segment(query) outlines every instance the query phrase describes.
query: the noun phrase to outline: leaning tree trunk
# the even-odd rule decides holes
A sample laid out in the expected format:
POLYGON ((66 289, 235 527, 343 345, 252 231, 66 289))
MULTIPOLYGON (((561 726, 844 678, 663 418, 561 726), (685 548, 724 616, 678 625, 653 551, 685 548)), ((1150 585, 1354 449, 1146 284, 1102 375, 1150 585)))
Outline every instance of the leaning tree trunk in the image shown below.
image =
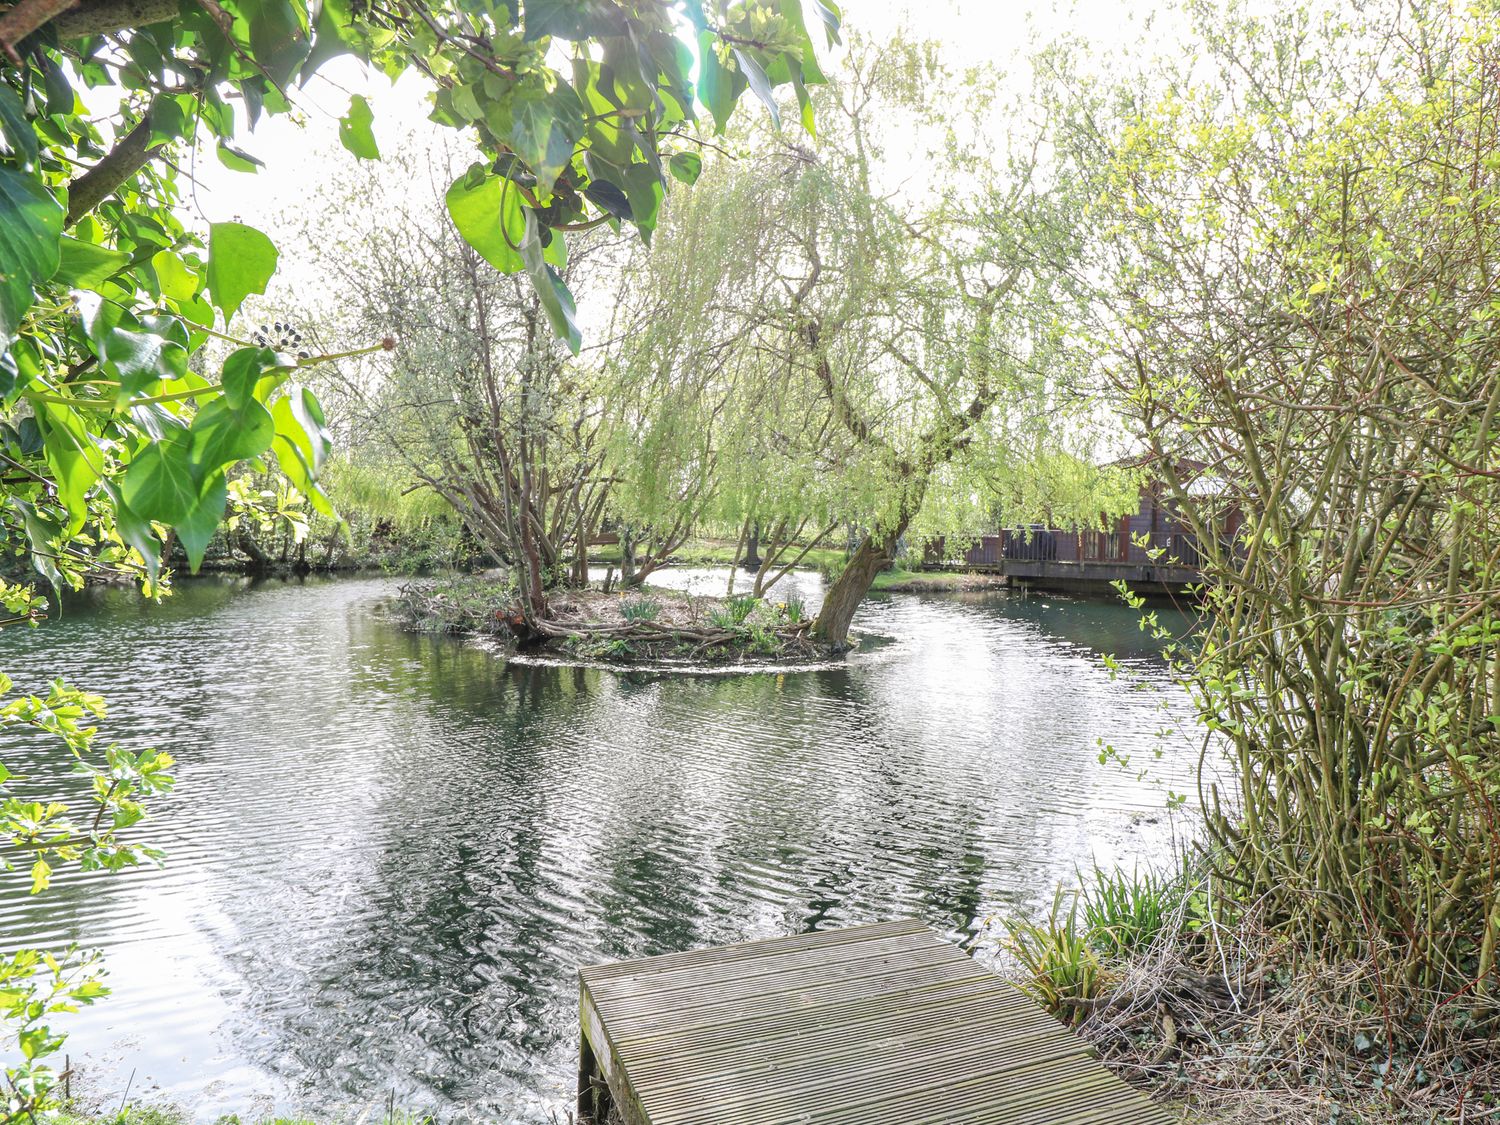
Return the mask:
POLYGON ((867 533, 840 575, 829 588, 811 631, 813 638, 832 647, 836 652, 848 649, 848 635, 853 616, 868 592, 877 574, 893 560, 899 536, 905 532, 906 520, 879 540, 867 533))

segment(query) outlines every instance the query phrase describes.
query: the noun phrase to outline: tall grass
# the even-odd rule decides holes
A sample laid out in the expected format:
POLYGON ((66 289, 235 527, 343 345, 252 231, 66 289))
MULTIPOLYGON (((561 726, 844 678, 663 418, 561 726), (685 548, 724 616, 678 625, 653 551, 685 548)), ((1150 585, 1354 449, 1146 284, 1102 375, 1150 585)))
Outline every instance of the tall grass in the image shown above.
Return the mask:
POLYGON ((1107 870, 1095 865, 1090 878, 1074 891, 1058 887, 1049 911, 1039 919, 1007 919, 1005 947, 1024 971, 1020 989, 1052 1013, 1074 1024, 1082 1019, 1090 1002, 1102 995, 1113 981, 1111 965, 1153 945, 1180 915, 1191 886, 1190 875, 1118 868, 1107 870))

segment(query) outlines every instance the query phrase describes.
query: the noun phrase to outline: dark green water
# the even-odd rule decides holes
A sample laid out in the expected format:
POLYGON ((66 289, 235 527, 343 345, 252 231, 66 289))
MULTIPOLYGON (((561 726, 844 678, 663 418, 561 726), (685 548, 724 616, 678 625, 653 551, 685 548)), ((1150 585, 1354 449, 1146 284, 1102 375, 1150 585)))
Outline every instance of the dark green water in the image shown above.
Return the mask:
MULTIPOLYGON (((188 582, 159 607, 119 589, 91 594, 43 629, 0 633, 0 664, 26 689, 58 674, 109 697, 111 738, 169 749, 179 760, 177 793, 158 807, 151 833, 170 855, 166 869, 68 880, 38 900, 0 886, 3 947, 87 940, 105 947, 116 996, 71 1021, 70 1051, 92 1092, 118 1100, 133 1070, 132 1095, 175 1100, 204 1120, 229 1111, 357 1108, 386 1100, 439 1111, 444 1120, 542 1121, 569 1101, 576 1048, 576 965, 910 914, 988 951, 995 941, 994 914, 1039 900, 1089 860, 1150 861, 1171 846, 1162 783, 1185 789, 1195 755, 1185 736, 1169 738, 1148 782, 1096 761, 1100 737, 1144 762, 1182 701, 1124 607, 1032 595, 888 596, 864 607, 857 625, 891 639, 839 668, 805 673, 668 677, 510 664, 471 644, 402 634, 373 612, 391 586, 380 579, 296 583, 188 582), (1098 653, 1123 656, 1126 673, 1110 679, 1098 653)), ((0 746, 0 761, 41 779, 56 767, 33 739, 0 746)))

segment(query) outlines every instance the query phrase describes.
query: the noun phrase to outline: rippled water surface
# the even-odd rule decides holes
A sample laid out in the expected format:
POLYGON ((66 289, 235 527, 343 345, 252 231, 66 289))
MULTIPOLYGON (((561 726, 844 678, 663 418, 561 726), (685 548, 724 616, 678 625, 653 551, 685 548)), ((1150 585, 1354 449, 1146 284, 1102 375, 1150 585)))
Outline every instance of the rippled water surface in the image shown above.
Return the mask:
MULTIPOLYGON (((1178 734, 1147 781, 1097 762, 1099 738, 1144 762, 1181 702, 1124 607, 1045 596, 1002 593, 872 598, 856 625, 888 639, 836 669, 786 674, 670 676, 510 664, 472 643, 404 635, 375 612, 392 587, 382 579, 253 584, 191 581, 159 607, 119 589, 91 594, 43 629, 0 633, 0 664, 26 689, 58 674, 109 697, 109 737, 169 749, 179 760, 177 793, 158 805, 151 829, 170 857, 165 870, 71 879, 40 899, 0 888, 0 945, 62 945, 79 938, 105 947, 115 996, 71 1020, 70 1051, 97 1095, 171 1098, 207 1121, 222 1112, 357 1107, 386 1101, 440 1111, 445 1120, 544 1121, 569 1100, 576 1052, 576 965, 911 914, 987 950, 993 913, 1040 900, 1079 863, 1153 859, 1170 846, 1162 786, 1190 777, 1194 752, 1178 734), (1125 657, 1125 673, 1110 679, 1099 653, 1125 657)), ((33 739, 3 745, 0 760, 40 781, 61 767, 33 739)), ((720 584, 722 576, 676 572, 663 580, 720 584)), ((817 602, 816 579, 801 577, 803 595, 817 602)))

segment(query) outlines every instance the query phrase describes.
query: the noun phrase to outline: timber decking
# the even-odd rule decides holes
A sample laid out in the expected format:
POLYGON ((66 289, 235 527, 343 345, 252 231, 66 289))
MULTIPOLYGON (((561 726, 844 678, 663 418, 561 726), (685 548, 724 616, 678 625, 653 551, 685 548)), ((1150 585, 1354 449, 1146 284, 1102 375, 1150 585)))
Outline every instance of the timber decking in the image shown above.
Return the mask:
POLYGON ((1165 1125, 1174 1119, 1089 1056, 1086 1045, 1006 982, 917 921, 896 921, 584 968, 580 972, 582 1045, 578 1105, 580 1121, 604 1125, 611 1102, 626 1125, 1165 1125))

